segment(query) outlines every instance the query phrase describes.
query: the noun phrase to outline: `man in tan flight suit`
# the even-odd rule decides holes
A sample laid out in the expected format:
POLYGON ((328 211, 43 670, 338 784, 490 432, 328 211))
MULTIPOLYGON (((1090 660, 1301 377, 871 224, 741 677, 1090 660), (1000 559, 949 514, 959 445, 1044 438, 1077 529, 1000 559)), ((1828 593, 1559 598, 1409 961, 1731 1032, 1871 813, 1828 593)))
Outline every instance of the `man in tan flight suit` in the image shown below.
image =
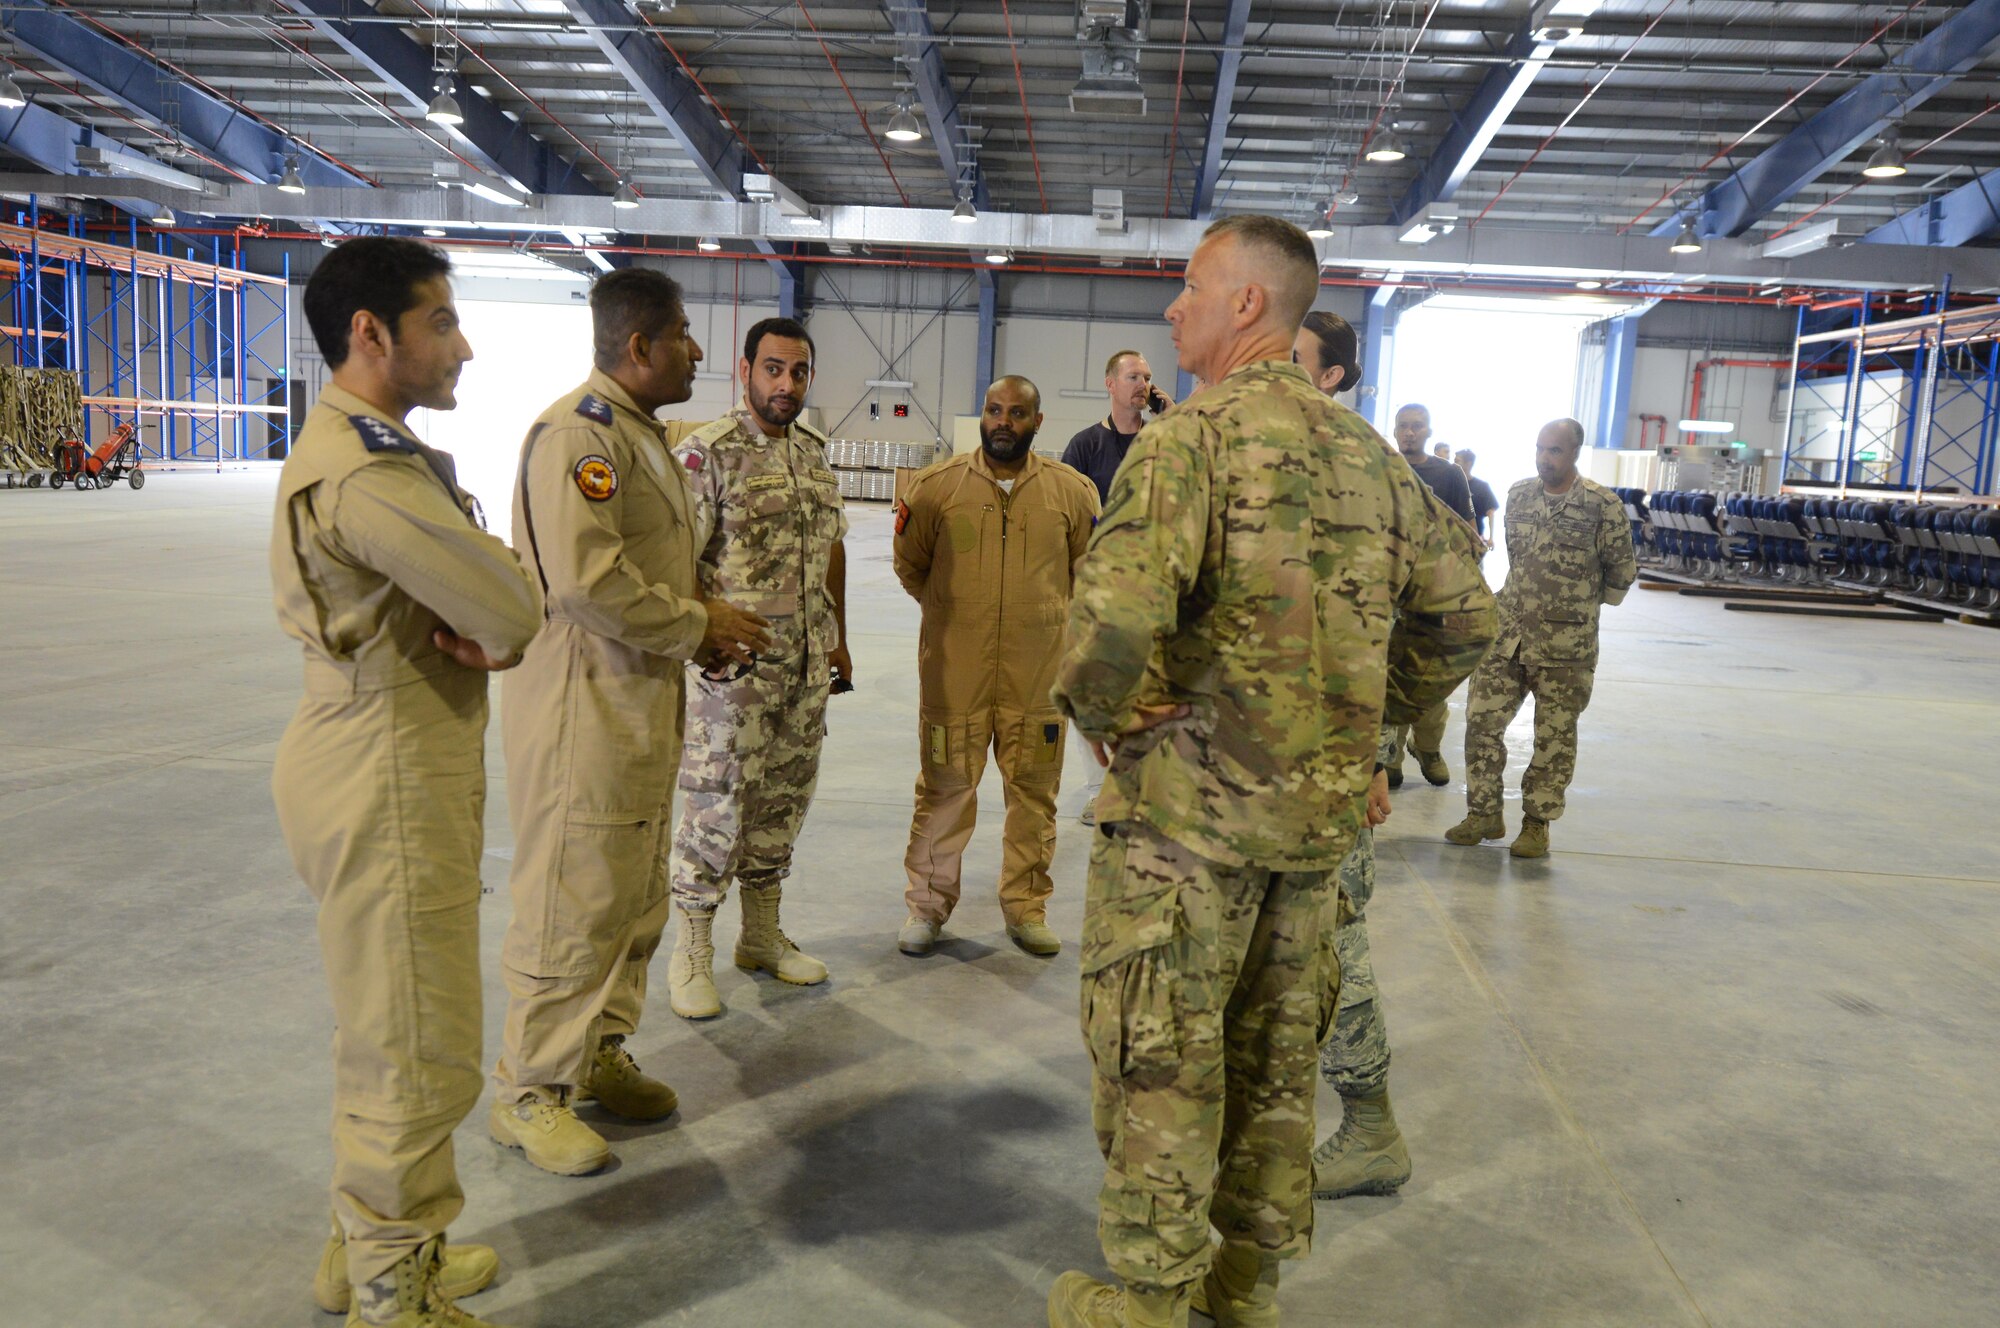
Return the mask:
POLYGON ((523 444, 514 512, 514 544, 543 583, 548 623, 503 691, 502 718, 516 849, 512 873, 513 915, 501 953, 510 998, 489 1126, 494 1138, 545 1170, 570 1176, 596 1170, 611 1160, 608 1142, 575 1115, 579 1090, 629 1120, 663 1120, 678 1104, 672 1088, 642 1074, 623 1044, 631 1026, 600 1036, 600 1016, 623 968, 640 987, 667 913, 664 840, 681 753, 685 661, 719 652, 745 661, 770 643, 761 619, 698 595, 692 501, 682 468, 672 462, 655 411, 688 398, 701 351, 689 332, 680 285, 659 271, 630 267, 601 277, 590 290, 596 370, 539 416, 523 444))
POLYGON ((333 1231, 314 1280, 315 1300, 356 1324, 417 1328, 482 1328, 452 1304, 490 1282, 498 1262, 487 1246, 443 1247, 445 1228, 462 1208, 451 1135, 480 1094, 481 997, 478 940, 488 671, 511 667, 542 624, 538 587, 503 543, 480 528, 477 502, 457 486, 452 460, 414 440, 402 423, 412 408, 452 409, 457 375, 472 353, 460 330, 443 253, 415 240, 375 237, 347 241, 322 261, 304 290, 304 312, 332 374, 281 471, 270 555, 279 623, 304 646, 305 695, 277 750, 272 792, 294 865, 319 903, 318 928, 334 1008, 333 1231))
POLYGON ((670 857, 670 883, 683 922, 669 966, 669 1007, 684 1018, 713 1018, 723 1008, 712 975, 714 913, 732 878, 738 884, 743 923, 733 958, 737 966, 801 986, 826 979, 826 966, 801 952, 779 928, 781 889, 816 782, 831 680, 852 681, 844 612, 846 518, 821 434, 799 422, 813 375, 813 343, 803 326, 788 318, 762 319, 748 331, 739 370, 745 385, 745 408, 686 434, 675 449, 694 494, 703 593, 727 597, 769 620, 773 643, 750 667, 696 669, 690 681, 686 746, 679 781, 683 803, 670 857))
POLYGON ((990 747, 1003 773, 1006 813, 1000 898, 1008 936, 1030 954, 1054 955, 1061 944, 1046 922, 1065 721, 1051 700, 1076 563, 1082 557, 1100 509, 1095 485, 1078 470, 1034 455, 1031 446, 1042 419, 1039 390, 1023 376, 996 379, 985 396, 979 449, 929 467, 916 478, 897 514, 893 564, 903 587, 924 606, 919 648, 920 765, 906 866, 908 918, 897 939, 903 954, 926 955, 958 902, 963 852, 975 825, 978 787, 990 747))

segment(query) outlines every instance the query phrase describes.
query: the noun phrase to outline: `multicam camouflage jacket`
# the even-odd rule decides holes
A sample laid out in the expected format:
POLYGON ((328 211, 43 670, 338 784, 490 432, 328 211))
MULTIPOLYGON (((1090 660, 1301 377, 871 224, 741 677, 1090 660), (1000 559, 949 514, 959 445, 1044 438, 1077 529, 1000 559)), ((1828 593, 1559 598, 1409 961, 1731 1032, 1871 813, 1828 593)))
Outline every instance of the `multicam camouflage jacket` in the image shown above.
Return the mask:
POLYGON ((1186 703, 1190 715, 1120 741, 1097 811, 1101 823, 1137 817, 1213 862, 1330 871, 1354 843, 1383 723, 1409 723, 1467 676, 1494 635, 1497 620, 1469 528, 1451 518, 1362 418, 1317 391, 1294 365, 1274 360, 1251 363, 1146 427, 1132 445, 1079 573, 1054 699, 1086 735, 1103 740, 1129 727, 1139 706, 1186 703))
POLYGON ((1494 653, 1501 659, 1518 652, 1523 663, 1594 664, 1597 655, 1599 605, 1619 603, 1636 578, 1636 562, 1629 521, 1619 498, 1608 489, 1581 476, 1561 495, 1547 495, 1538 477, 1521 481, 1510 488, 1503 516, 1510 564, 1507 580, 1498 595, 1501 634, 1494 653))

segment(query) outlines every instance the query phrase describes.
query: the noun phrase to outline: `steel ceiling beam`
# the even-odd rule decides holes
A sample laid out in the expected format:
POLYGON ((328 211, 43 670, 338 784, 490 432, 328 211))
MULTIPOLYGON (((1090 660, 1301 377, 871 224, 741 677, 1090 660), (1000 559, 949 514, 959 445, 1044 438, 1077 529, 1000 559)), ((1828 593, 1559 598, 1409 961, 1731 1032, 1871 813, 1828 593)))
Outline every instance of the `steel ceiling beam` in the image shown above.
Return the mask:
MULTIPOLYGON (((565 158, 523 125, 509 120, 489 99, 476 95, 460 81, 464 124, 438 127, 471 159, 523 193, 602 193, 606 192, 579 171, 574 160, 565 158)), ((315 31, 334 43, 387 84, 407 107, 422 113, 435 94, 434 54, 398 27, 358 21, 356 0, 283 0, 286 8, 310 21, 315 31)))
MULTIPOLYGON (((286 135, 252 118, 240 108, 171 73, 123 43, 65 13, 53 10, 44 0, 10 0, 0 12, 0 26, 14 42, 157 125, 176 127, 181 139, 215 161, 260 180, 275 180, 282 172, 287 154, 297 151, 299 172, 308 185, 334 187, 369 184, 366 179, 294 144, 286 135)), ((275 215, 293 215, 296 207, 289 207, 275 215)))
POLYGON ((1230 0, 1224 19, 1222 43, 1224 49, 1218 54, 1213 94, 1209 109, 1207 133, 1197 171, 1188 215, 1195 219, 1208 219, 1212 214, 1224 155, 1249 16, 1250 0, 1230 0))
POLYGON ((920 0, 882 0, 882 7, 902 41, 901 54, 910 69, 915 88, 929 124, 942 169, 952 186, 954 195, 969 182, 971 186, 971 203, 981 211, 991 205, 986 180, 970 150, 958 111, 958 98, 953 95, 926 5, 920 0))
POLYGON ((729 198, 742 199, 746 153, 715 109, 710 106, 692 78, 666 57, 649 26, 634 27, 633 13, 617 0, 562 0, 567 14, 586 29, 595 45, 678 142, 692 163, 712 187, 729 198))
MULTIPOLYGON (((1845 93, 1723 181, 1707 190, 1693 211, 1696 230, 1705 237, 1738 236, 1865 143, 1973 68, 2000 40, 2000 0, 1973 0, 1860 84, 1845 93)), ((1651 229, 1654 237, 1677 233, 1691 218, 1684 207, 1651 229)))
POLYGON ((1555 43, 1536 40, 1535 33, 1540 24, 1531 13, 1504 48, 1512 63, 1491 67, 1453 122, 1452 126, 1429 157, 1421 174, 1412 182, 1392 214, 1396 222, 1408 221, 1433 203, 1449 200, 1480 162, 1501 129, 1556 50, 1555 43))
MULTIPOLYGON (((0 146, 57 176, 72 177, 72 184, 98 184, 104 177, 88 177, 76 159, 77 148, 94 147, 109 153, 124 154, 130 151, 87 126, 76 124, 49 110, 31 103, 15 109, 0 108, 0 146)), ((150 220, 159 209, 143 199, 146 191, 134 181, 135 194, 104 200, 144 220, 150 220)))
POLYGON ((1863 243, 1957 247, 1981 238, 2000 227, 2000 169, 1982 174, 1947 194, 1934 198, 1863 236, 1863 243))

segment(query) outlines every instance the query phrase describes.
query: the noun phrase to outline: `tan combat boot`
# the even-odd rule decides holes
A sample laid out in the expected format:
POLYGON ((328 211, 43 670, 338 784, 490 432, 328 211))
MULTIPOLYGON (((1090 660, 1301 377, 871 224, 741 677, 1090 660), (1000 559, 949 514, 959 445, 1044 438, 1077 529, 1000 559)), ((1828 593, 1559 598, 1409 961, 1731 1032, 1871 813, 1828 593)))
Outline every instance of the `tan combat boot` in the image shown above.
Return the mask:
POLYGON ((1191 1288, 1185 1285, 1164 1291, 1144 1291, 1101 1283, 1082 1272, 1070 1271, 1060 1276, 1052 1286, 1047 1305, 1049 1328, 1187 1328, 1192 1299, 1191 1288))
POLYGON ((1549 822, 1531 817, 1524 818, 1521 831, 1510 847, 1510 854, 1516 858, 1542 858, 1549 855, 1549 822))
POLYGON ((742 910, 742 929, 734 951, 734 962, 738 968, 748 971, 761 970, 785 982, 796 985, 815 985, 826 980, 829 972, 821 962, 803 954, 779 928, 781 889, 776 886, 759 889, 744 889, 739 886, 738 892, 742 910))
POLYGON ((589 1174, 606 1166, 612 1157, 608 1142, 578 1118, 565 1096, 549 1097, 533 1096, 511 1104, 495 1101, 489 1113, 489 1131, 496 1144, 522 1150, 532 1165, 555 1174, 569 1176, 589 1174))
POLYGON ((713 949, 712 936, 713 913, 681 910, 676 906, 681 923, 668 968, 669 1003, 674 1013, 686 1019, 706 1019, 719 1015, 723 1009, 712 975, 713 949))
POLYGON ((1448 784, 1451 778, 1449 768, 1440 752, 1420 752, 1416 752, 1421 773, 1428 783, 1437 787, 1442 787, 1448 784))
MULTIPOLYGON (((490 1246, 470 1244, 444 1246, 438 1284, 447 1297, 454 1300, 476 1294, 490 1285, 499 1267, 497 1253, 490 1246)), ((346 1314, 351 1305, 352 1297, 343 1231, 336 1220, 321 1255, 313 1281, 313 1299, 320 1309, 328 1313, 346 1314)))
POLYGON ((1009 939, 1024 951, 1037 956, 1053 956, 1061 951, 1061 942, 1052 929, 1041 919, 1010 925, 1006 928, 1009 939))
POLYGON ((356 1288, 346 1324, 348 1328, 500 1328, 458 1309, 440 1285, 442 1236, 433 1237, 381 1275, 356 1288))
POLYGON ((1191 1308, 1214 1319, 1221 1328, 1275 1328, 1279 1321, 1276 1298, 1280 1260, 1252 1245, 1225 1241, 1217 1250, 1209 1272, 1195 1292, 1191 1308))
POLYGON ((666 1083, 645 1076, 624 1046, 624 1035, 614 1035, 600 1040, 590 1065, 586 1067, 579 1097, 588 1095, 613 1114, 632 1120, 650 1121, 663 1119, 672 1114, 678 1104, 677 1094, 666 1083))
POLYGON ((1449 842, 1459 845, 1476 845, 1482 841, 1504 838, 1506 831, 1503 817, 1499 814, 1487 815, 1469 812, 1462 822, 1445 831, 1445 837, 1449 842))
POLYGON ((1393 1193, 1410 1178, 1413 1168, 1386 1093, 1370 1098, 1343 1098, 1343 1120, 1337 1131, 1314 1152, 1313 1198, 1327 1200, 1354 1195, 1381 1195, 1393 1193))

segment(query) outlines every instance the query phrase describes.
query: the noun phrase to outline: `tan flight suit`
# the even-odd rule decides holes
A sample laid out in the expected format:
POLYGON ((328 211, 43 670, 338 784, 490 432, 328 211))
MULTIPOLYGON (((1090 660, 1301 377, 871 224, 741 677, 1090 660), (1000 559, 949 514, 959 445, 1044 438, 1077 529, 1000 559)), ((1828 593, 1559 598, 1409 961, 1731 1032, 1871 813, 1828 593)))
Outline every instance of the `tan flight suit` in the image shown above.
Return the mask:
POLYGON ((523 445, 514 512, 514 544, 544 585, 548 624, 502 687, 502 721, 515 849, 511 885, 514 912, 501 951, 510 996, 501 1057, 494 1073, 500 1103, 516 1103, 543 1087, 576 1087, 596 1047, 598 1020, 623 967, 642 1004, 646 969, 668 912, 664 848, 683 739, 684 670, 707 629, 707 613, 697 594, 692 503, 684 473, 666 452, 664 426, 642 412, 618 383, 599 371, 539 416, 523 445))
POLYGON ((1051 699, 1077 562, 1084 552, 1100 509, 1094 484, 1077 470, 1030 453, 1010 492, 1002 488, 981 451, 937 463, 916 477, 898 514, 893 566, 902 585, 924 607, 919 645, 920 765, 906 866, 909 914, 942 925, 960 899, 962 855, 974 829, 978 788, 990 747, 1002 771, 1006 812, 999 897, 1007 926, 1044 921, 1052 883, 1056 804, 1066 724, 1051 699))
POLYGON ((500 659, 518 656, 542 625, 540 592, 506 545, 477 526, 477 502, 457 487, 451 459, 413 440, 399 422, 347 391, 326 387, 280 472, 270 564, 280 624, 304 646, 305 695, 278 748, 272 786, 280 823, 298 872, 319 903, 318 928, 336 1020, 332 1203, 345 1235, 350 1281, 359 1286, 379 1276, 449 1224, 462 1207, 450 1136, 480 1094, 481 997, 478 946, 488 678, 438 651, 432 633, 445 626, 500 659))

